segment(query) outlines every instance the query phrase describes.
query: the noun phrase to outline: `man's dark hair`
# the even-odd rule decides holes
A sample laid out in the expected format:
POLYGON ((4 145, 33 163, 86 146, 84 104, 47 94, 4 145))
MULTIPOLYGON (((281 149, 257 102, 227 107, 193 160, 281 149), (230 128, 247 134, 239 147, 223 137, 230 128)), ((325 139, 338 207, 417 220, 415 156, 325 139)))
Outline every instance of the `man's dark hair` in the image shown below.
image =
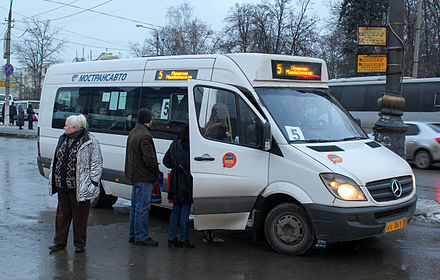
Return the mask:
POLYGON ((151 121, 152 117, 151 111, 145 108, 142 108, 138 111, 137 116, 137 122, 141 124, 149 123, 151 121))

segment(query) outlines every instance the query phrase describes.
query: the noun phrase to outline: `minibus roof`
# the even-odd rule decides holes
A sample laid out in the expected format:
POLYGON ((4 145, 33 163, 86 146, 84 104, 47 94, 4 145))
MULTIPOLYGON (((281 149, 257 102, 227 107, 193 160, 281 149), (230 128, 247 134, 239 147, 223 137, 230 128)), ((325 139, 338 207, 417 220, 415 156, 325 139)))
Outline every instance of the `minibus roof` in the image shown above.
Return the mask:
MULTIPOLYGON (((326 64, 322 59, 307 57, 267 54, 243 53, 235 54, 217 54, 197 55, 163 56, 99 61, 81 62, 54 65, 49 68, 45 81, 46 84, 77 84, 87 78, 89 82, 112 84, 119 82, 126 84, 142 81, 147 82, 140 74, 147 69, 153 70, 160 66, 149 67, 147 62, 151 61, 153 65, 160 65, 160 61, 164 62, 164 69, 171 69, 174 60, 178 66, 174 70, 197 70, 207 66, 203 61, 209 60, 213 62, 213 71, 230 71, 237 76, 242 72, 252 87, 287 87, 316 88, 328 88, 328 77, 326 64), (121 74, 116 76, 117 72, 121 74)), ((226 82, 234 85, 233 81, 216 80, 211 77, 213 81, 226 82)), ((208 78, 204 74, 202 79, 208 78)))

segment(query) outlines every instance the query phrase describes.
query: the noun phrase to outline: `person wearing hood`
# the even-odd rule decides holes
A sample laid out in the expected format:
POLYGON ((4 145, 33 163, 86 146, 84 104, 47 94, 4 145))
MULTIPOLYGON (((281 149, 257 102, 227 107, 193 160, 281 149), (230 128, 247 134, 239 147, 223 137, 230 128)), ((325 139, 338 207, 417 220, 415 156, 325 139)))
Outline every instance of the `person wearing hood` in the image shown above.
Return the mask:
POLYGON ((73 237, 76 254, 85 251, 87 232, 87 227, 90 205, 90 200, 98 196, 100 191, 99 183, 101 178, 103 160, 99 143, 95 137, 87 131, 87 122, 85 116, 81 115, 74 115, 68 117, 65 122, 64 133, 59 138, 51 164, 50 169, 49 183, 50 195, 58 193, 58 203, 55 222, 55 231, 54 244, 49 247, 51 253, 62 250, 66 248, 70 224, 73 218, 73 237))

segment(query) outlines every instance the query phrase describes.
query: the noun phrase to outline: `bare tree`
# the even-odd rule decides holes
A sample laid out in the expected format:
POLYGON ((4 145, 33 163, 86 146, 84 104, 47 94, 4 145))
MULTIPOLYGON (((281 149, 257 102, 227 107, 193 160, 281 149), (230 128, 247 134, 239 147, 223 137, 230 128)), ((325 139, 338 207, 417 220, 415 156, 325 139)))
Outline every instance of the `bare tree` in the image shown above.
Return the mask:
POLYGON ((161 29, 151 31, 150 36, 147 37, 142 44, 129 42, 129 47, 132 54, 136 56, 155 55, 173 55, 210 53, 215 51, 214 44, 214 33, 209 26, 193 16, 193 9, 186 1, 178 6, 169 8, 167 12, 167 24, 161 29))
POLYGON ((256 5, 250 4, 235 5, 230 11, 225 19, 226 27, 223 32, 222 51, 229 51, 254 52, 305 55, 311 55, 316 53, 317 35, 316 31, 317 18, 308 15, 308 8, 311 0, 300 0, 299 2, 288 0, 263 0, 260 4, 256 5))
POLYGON ((168 22, 162 32, 162 40, 164 45, 165 53, 173 55, 184 54, 198 54, 210 52, 212 44, 213 32, 209 26, 198 19, 193 17, 193 9, 186 1, 184 3, 176 7, 169 8, 167 15, 168 22))
POLYGON ((287 54, 305 56, 313 56, 317 54, 315 45, 318 40, 319 36, 316 32, 318 19, 315 17, 307 15, 308 10, 311 0, 303 0, 298 2, 299 11, 290 11, 289 22, 286 28, 287 29, 286 34, 288 48, 286 51, 287 54))
POLYGON ((32 81, 31 98, 39 98, 41 93, 42 81, 46 70, 49 65, 62 61, 57 56, 66 43, 57 37, 59 36, 58 30, 51 27, 49 20, 45 21, 40 21, 36 18, 32 18, 25 21, 26 31, 25 36, 21 42, 16 42, 13 44, 13 48, 18 58, 19 62, 26 66, 30 72, 32 77, 32 81))
POLYGON ((242 52, 246 53, 252 47, 249 47, 253 44, 252 35, 253 28, 252 24, 254 19, 254 6, 245 2, 244 4, 236 4, 229 12, 229 13, 224 20, 226 24, 222 37, 221 49, 227 52, 242 52))

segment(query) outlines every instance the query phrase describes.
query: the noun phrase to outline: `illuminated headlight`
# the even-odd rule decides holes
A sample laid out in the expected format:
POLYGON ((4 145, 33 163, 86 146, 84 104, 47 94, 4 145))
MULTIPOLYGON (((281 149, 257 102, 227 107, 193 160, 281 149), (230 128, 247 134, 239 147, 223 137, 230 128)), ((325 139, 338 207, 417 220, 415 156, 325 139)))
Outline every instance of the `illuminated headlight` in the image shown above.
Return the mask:
POLYGON ((358 185, 351 179, 345 176, 339 174, 333 173, 321 173, 320 176, 323 182, 330 192, 337 198, 348 201, 364 201, 366 200, 365 196, 358 185))

